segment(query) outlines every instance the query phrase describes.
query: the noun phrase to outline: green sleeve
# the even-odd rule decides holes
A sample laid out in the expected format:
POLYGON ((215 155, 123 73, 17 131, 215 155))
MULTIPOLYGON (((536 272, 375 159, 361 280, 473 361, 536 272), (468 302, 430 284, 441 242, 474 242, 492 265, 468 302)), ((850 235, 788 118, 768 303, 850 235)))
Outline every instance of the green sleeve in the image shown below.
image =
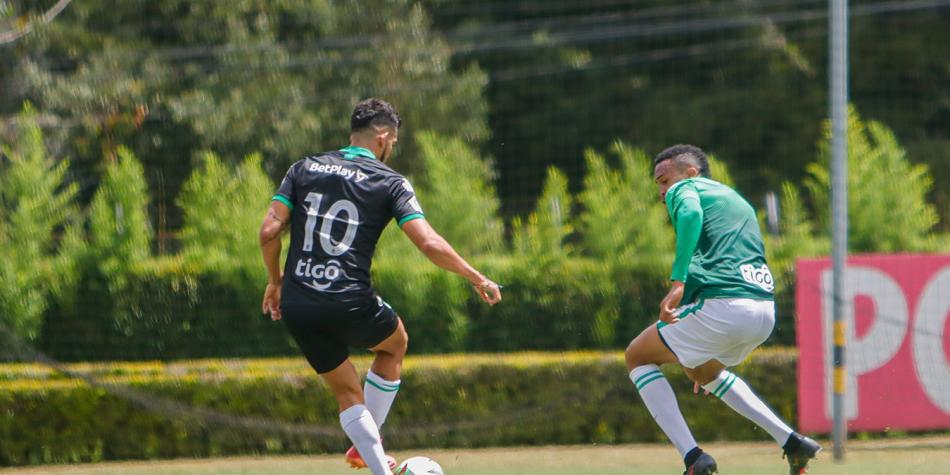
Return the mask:
POLYGON ((671 280, 675 281, 686 282, 690 260, 697 247, 702 228, 703 218, 703 213, 698 194, 692 186, 686 185, 677 187, 671 197, 668 196, 667 205, 676 234, 676 255, 671 276, 671 280))

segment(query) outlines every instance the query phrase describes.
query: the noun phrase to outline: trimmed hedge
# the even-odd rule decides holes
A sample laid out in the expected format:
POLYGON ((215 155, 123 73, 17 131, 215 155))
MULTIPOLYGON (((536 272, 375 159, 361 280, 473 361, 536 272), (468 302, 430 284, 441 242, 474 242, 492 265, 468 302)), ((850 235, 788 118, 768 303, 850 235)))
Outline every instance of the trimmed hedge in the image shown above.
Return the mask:
POLYGON ((146 360, 153 359, 170 360, 190 358, 298 355, 298 351, 284 326, 274 323, 259 310, 263 286, 254 286, 249 278, 229 281, 222 273, 212 272, 200 273, 174 265, 158 265, 138 269, 126 276, 125 287, 114 296, 106 277, 94 272, 88 272, 81 281, 81 287, 74 300, 56 305, 47 315, 37 346, 39 350, 60 361, 146 360))
MULTIPOLYGON (((68 369, 111 387, 95 387, 38 365, 0 365, 0 465, 28 465, 45 463, 283 453, 341 453, 348 445, 338 425, 336 406, 330 394, 301 358, 261 360, 210 360, 174 363, 76 364, 68 369), (145 398, 150 410, 115 394, 132 389, 134 398, 145 398)), ((505 446, 518 445, 653 442, 666 440, 629 383, 620 353, 533 353, 409 357, 404 368, 402 390, 383 431, 388 448, 505 446)), ((680 406, 699 440, 736 440, 767 439, 768 435, 712 398, 690 394, 691 385, 680 370, 670 367, 664 370, 678 393, 680 406)), ((795 421, 795 368, 796 352, 786 349, 761 350, 736 370, 786 420, 795 421)), ((355 358, 362 372, 370 359, 355 358)))
MULTIPOLYGON (((478 267, 504 285, 504 303, 490 307, 480 302, 464 280, 426 262, 420 254, 398 263, 382 262, 373 269, 375 283, 381 294, 402 316, 411 336, 411 351, 418 354, 470 351, 621 349, 650 322, 656 320, 658 304, 667 290, 663 273, 583 258, 563 258, 529 265, 524 259, 510 258, 485 259, 477 262, 478 267)), ((57 305, 48 312, 37 348, 59 361, 162 360, 217 357, 295 356, 300 354, 283 326, 260 314, 260 299, 263 286, 250 277, 232 278, 221 272, 190 269, 172 261, 160 265, 146 266, 126 276, 124 289, 114 296, 105 276, 87 272, 74 301, 57 305)), ((19 359, 0 348, 0 359, 19 359)))

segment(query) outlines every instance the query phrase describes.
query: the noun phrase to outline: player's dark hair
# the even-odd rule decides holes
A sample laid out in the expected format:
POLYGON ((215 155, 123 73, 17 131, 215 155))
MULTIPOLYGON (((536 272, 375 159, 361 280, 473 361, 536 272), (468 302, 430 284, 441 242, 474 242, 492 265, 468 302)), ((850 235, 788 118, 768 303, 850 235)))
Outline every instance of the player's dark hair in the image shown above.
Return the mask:
POLYGON ((707 157, 703 151, 698 147, 691 145, 679 144, 670 147, 662 151, 654 158, 653 163, 654 168, 660 163, 667 160, 672 160, 680 165, 686 165, 696 167, 702 177, 710 177, 710 170, 707 157))
POLYGON ((398 129, 401 124, 401 119, 398 113, 392 105, 385 101, 377 98, 370 98, 360 102, 354 109, 351 118, 351 132, 360 132, 372 126, 384 126, 393 127, 398 129))

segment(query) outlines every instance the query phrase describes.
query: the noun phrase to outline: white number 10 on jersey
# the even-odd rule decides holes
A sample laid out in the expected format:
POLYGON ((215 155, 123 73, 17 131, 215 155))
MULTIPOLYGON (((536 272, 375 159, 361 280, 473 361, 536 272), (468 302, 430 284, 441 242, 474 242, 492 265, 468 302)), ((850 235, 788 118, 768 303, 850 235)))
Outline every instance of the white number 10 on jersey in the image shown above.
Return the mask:
POLYGON ((302 251, 308 252, 312 251, 315 230, 317 226, 317 221, 321 220, 319 232, 319 239, 322 249, 331 256, 338 256, 349 250, 355 238, 359 224, 359 215, 356 205, 351 201, 344 199, 334 202, 322 216, 319 212, 321 203, 324 195, 319 193, 310 192, 304 201, 308 204, 307 214, 308 218, 305 224, 305 238, 302 251), (347 225, 342 240, 336 241, 331 234, 334 221, 343 221, 347 225), (347 214, 345 219, 340 218, 341 213, 347 214))

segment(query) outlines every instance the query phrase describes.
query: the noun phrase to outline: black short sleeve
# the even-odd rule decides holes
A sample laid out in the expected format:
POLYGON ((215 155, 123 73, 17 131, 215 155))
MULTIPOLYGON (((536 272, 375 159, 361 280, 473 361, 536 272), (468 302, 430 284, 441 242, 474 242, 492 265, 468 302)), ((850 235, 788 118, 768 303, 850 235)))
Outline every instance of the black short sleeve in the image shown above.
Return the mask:
POLYGON ((294 180, 297 167, 297 163, 289 168, 286 174, 271 201, 276 200, 281 202, 288 206, 292 211, 295 207, 294 202, 294 180))
POLYGON ((419 203, 413 188, 407 179, 400 177, 391 183, 390 188, 392 215, 400 227, 405 223, 414 219, 424 218, 424 213, 419 203))

